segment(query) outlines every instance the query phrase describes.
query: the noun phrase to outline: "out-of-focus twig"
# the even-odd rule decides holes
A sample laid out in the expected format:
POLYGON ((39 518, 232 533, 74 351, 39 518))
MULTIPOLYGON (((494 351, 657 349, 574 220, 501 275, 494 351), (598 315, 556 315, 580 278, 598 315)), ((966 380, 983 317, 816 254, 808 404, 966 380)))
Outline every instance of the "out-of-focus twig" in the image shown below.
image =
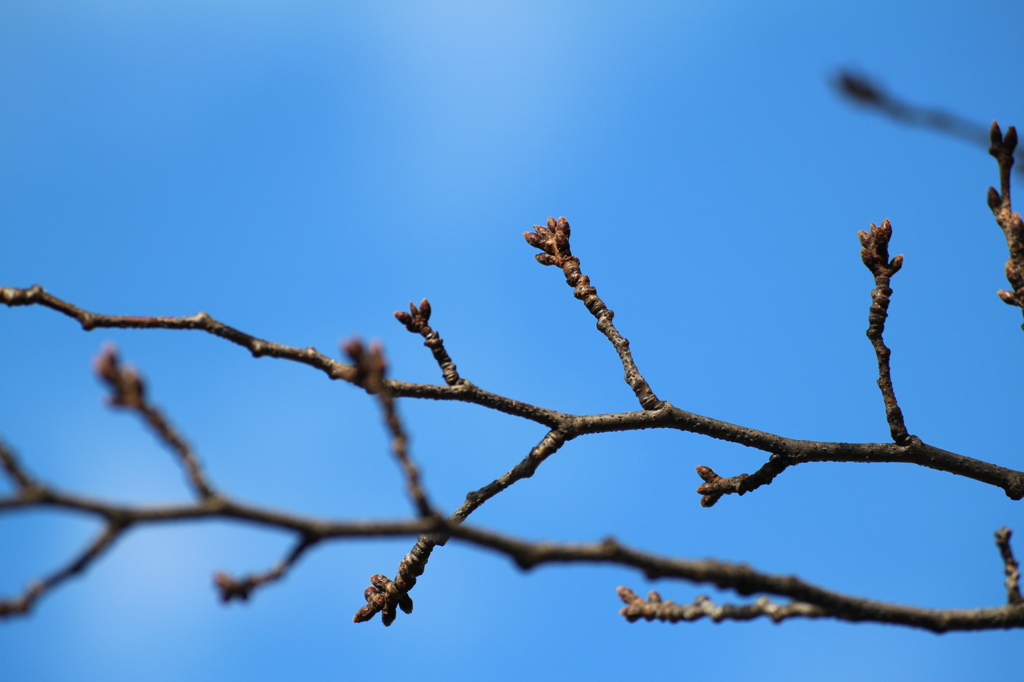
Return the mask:
POLYGON ((894 96, 875 82, 862 75, 856 74, 851 71, 840 71, 831 83, 840 94, 856 104, 867 108, 903 124, 932 130, 961 139, 975 145, 984 147, 988 145, 988 131, 986 126, 937 108, 932 108, 909 103, 894 96))
POLYGON ((254 590, 258 588, 283 578, 302 556, 305 552, 318 543, 319 539, 312 536, 301 536, 287 555, 270 569, 261 573, 252 573, 237 579, 225 572, 219 571, 214 574, 214 583, 218 590, 222 601, 227 602, 234 600, 247 601, 254 590))
POLYGON ((167 444, 178 457, 186 473, 187 479, 196 494, 204 498, 213 496, 215 492, 208 481, 197 458, 190 447, 166 419, 161 412, 146 399, 143 379, 135 368, 121 364, 116 348, 112 345, 107 345, 94 362, 96 374, 108 385, 112 392, 109 401, 110 406, 136 411, 143 418, 163 442, 167 444))

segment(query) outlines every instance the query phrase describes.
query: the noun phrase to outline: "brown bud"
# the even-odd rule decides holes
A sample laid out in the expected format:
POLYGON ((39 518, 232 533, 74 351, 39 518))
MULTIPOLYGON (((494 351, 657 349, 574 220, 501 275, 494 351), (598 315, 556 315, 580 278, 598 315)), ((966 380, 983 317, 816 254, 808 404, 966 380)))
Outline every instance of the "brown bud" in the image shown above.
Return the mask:
POLYGON ((721 496, 719 495, 704 495, 700 501, 700 505, 704 508, 709 508, 715 505, 721 496))
POLYGON ((557 222, 557 228, 561 231, 568 237, 571 232, 570 226, 568 220, 564 217, 560 217, 557 222))
POLYGON ((557 225, 557 224, 556 220, 552 217, 548 217, 546 224, 548 229, 552 230, 556 229, 557 225))
POLYGON ((902 266, 904 259, 904 254, 899 254, 892 259, 889 264, 890 274, 894 274, 900 270, 902 266))
POLYGON ((987 200, 988 205, 992 211, 997 211, 1001 208, 1002 200, 999 192, 993 187, 988 187, 987 200))
POLYGON ((412 316, 408 313, 401 311, 396 311, 394 314, 395 317, 399 322, 408 327, 412 322, 412 316))
POLYGON ((543 245, 544 239, 541 235, 536 232, 524 232, 523 235, 526 241, 532 246, 536 248, 543 249, 543 245))
POLYGON ((993 146, 1002 144, 1002 135, 1001 130, 996 120, 994 120, 990 129, 990 140, 993 146))
POLYGON ((704 465, 698 465, 695 469, 699 476, 706 482, 711 483, 719 479, 720 478, 711 468, 704 465))
POLYGON ((858 236, 859 240, 863 247, 869 248, 872 240, 871 235, 867 232, 862 230, 858 232, 858 236))
POLYGON ((543 254, 536 254, 535 257, 536 260, 543 265, 548 266, 557 264, 557 259, 553 256, 545 253, 543 254))
POLYGON ((421 302, 419 309, 420 314, 423 318, 424 323, 428 322, 432 312, 432 309, 428 299, 424 298, 421 302))
POLYGON ((1007 130, 1003 140, 1003 146, 1008 154, 1013 154, 1018 141, 1015 126, 1010 126, 1007 130))
POLYGON ((996 293, 1001 299, 1004 303, 1013 306, 1020 306, 1020 302, 1016 295, 1012 292, 1004 290, 1001 290, 996 293))
POLYGON ((877 228, 878 237, 887 244, 891 238, 892 232, 891 222, 887 219, 884 219, 881 225, 877 228))
POLYGON ((412 598, 407 593, 403 593, 399 599, 398 604, 399 608, 406 614, 411 614, 413 611, 413 602, 412 598))

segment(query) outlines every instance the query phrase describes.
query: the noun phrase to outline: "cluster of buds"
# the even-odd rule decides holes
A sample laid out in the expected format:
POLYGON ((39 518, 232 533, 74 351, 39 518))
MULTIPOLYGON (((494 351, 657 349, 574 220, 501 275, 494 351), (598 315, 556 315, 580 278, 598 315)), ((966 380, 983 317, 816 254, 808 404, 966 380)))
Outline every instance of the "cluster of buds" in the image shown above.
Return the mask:
POLYGON ((890 262, 888 252, 888 244, 892 234, 892 228, 889 220, 885 219, 879 227, 872 222, 868 231, 859 231, 858 236, 863 247, 861 251, 862 260, 874 276, 886 276, 890 277, 900 270, 904 259, 903 255, 896 255, 890 262))
POLYGON ((361 608, 354 616, 353 622, 364 622, 370 620, 377 612, 381 612, 383 625, 390 626, 398 616, 395 610, 395 604, 406 614, 411 614, 413 610, 413 601, 407 592, 400 589, 395 582, 381 574, 376 574, 370 577, 370 586, 363 592, 368 605, 361 608))
POLYGON ((398 311, 394 313, 395 318, 408 329, 407 330, 413 333, 421 333, 424 327, 428 325, 432 310, 428 300, 424 298, 419 307, 410 302, 409 306, 410 312, 406 313, 402 311, 398 311))
POLYGON ((237 581, 231 576, 224 572, 216 572, 214 576, 214 582, 220 594, 221 601, 226 603, 234 600, 247 601, 255 585, 254 581, 250 580, 237 581))
POLYGON ((95 373, 113 390, 108 402, 113 406, 139 408, 144 404, 144 385, 141 377, 136 369, 130 366, 122 366, 116 348, 112 345, 106 345, 94 362, 95 373))
POLYGON ((549 216, 546 226, 534 226, 535 232, 524 232, 524 237, 530 245, 543 251, 545 253, 535 255, 536 260, 543 265, 556 265, 561 267, 567 260, 572 258, 569 241, 570 233, 570 226, 566 218, 561 217, 556 220, 549 216))

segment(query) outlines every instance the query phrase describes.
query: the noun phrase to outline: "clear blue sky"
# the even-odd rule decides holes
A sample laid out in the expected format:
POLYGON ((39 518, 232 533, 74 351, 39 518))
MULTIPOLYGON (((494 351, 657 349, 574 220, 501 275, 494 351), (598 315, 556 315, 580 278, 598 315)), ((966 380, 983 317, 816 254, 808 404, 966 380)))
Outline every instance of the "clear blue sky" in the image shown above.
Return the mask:
MULTIPOLYGON (((43 287, 88 309, 117 314, 176 315, 205 311, 256 336, 336 354, 338 341, 356 334, 384 341, 397 379, 439 382, 430 354, 390 316, 412 299, 431 298, 435 323, 463 375, 488 390, 572 413, 636 409, 613 351, 555 269, 537 266, 520 233, 553 214, 571 219, 574 247, 658 395, 685 409, 792 437, 857 442, 889 439, 865 327, 872 277, 859 261, 856 231, 888 217, 894 225, 893 253, 904 253, 887 327, 897 391, 911 432, 940 447, 1020 469, 1021 315, 998 300, 1006 247, 983 199, 996 167, 981 148, 888 122, 848 107, 826 84, 840 66, 856 67, 912 101, 946 106, 978 122, 1022 123, 1020 3, 583 2, 64 2, 9 0, 0 5, 0 284, 43 287)), ((740 598, 680 582, 649 583, 629 570, 571 567, 519 572, 500 556, 454 544, 437 551, 414 594, 417 611, 389 628, 350 622, 370 573, 392 573, 412 540, 338 542, 314 551, 282 582, 241 605, 221 606, 211 586, 212 572, 264 570, 290 543, 281 535, 225 522, 137 529, 86 575, 48 596, 30 617, 0 625, 0 662, 9 680, 370 679, 410 675, 422 680, 683 678, 821 680, 994 679, 1018 669, 1022 633, 946 634, 838 622, 627 624, 618 615, 617 584, 684 602, 702 593, 734 601, 740 598)), ((1024 556, 1024 507, 983 484, 905 465, 810 464, 788 471, 767 488, 700 509, 693 466, 704 463, 729 476, 761 465, 763 454, 678 432, 639 432, 580 438, 472 517, 479 524, 531 539, 592 540, 611 534, 634 546, 675 556, 743 561, 851 594, 929 607, 997 606, 1006 598, 992 534, 1001 524, 1017 528, 1024 556)), ((180 501, 188 495, 174 461, 135 419, 106 409, 89 362, 107 339, 149 379, 152 396, 190 438, 218 486, 247 501, 337 518, 396 518, 412 513, 374 405, 361 392, 298 365, 261 358, 207 335, 183 332, 93 331, 43 309, 0 309, 0 433, 37 475, 68 489, 126 501, 180 501)), ((542 428, 472 406, 401 402, 427 487, 445 510, 516 463, 542 435, 542 428)), ((64 560, 95 531, 90 522, 54 512, 0 515, 0 592, 9 595, 64 560)))

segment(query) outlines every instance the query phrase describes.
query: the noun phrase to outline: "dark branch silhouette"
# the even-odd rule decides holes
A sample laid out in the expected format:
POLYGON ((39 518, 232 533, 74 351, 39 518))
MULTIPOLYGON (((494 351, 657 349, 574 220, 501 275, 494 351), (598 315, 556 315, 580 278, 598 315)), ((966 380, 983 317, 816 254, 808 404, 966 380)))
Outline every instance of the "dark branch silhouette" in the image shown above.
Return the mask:
MULTIPOLYGON (((700 505, 710 508, 727 494, 742 495, 769 484, 789 467, 811 462, 903 462, 946 472, 1000 488, 1013 500, 1024 498, 1024 473, 934 447, 908 433, 893 387, 890 369, 891 352, 883 340, 893 275, 902 268, 903 256, 888 257, 892 228, 888 220, 860 232, 861 258, 874 277, 867 334, 874 349, 891 443, 850 443, 797 440, 694 414, 657 397, 635 364, 628 341, 612 323, 613 315, 570 251, 570 223, 563 217, 524 234, 528 243, 540 250, 538 263, 560 267, 568 283, 597 321, 597 328, 612 344, 642 411, 578 416, 532 405, 483 390, 459 375, 437 332, 429 326, 431 307, 427 300, 395 316, 410 332, 422 335, 440 370, 446 385, 414 384, 386 378, 386 360, 380 346, 351 341, 343 345, 349 363, 327 357, 313 348, 296 348, 259 339, 220 322, 203 311, 190 317, 137 317, 105 315, 84 310, 46 292, 42 287, 0 288, 0 302, 9 307, 41 305, 75 319, 85 328, 188 329, 213 334, 248 349, 254 357, 269 356, 304 364, 360 388, 377 399, 416 517, 397 521, 352 521, 311 518, 234 500, 212 485, 193 450, 153 402, 139 372, 123 364, 112 345, 99 354, 94 369, 110 390, 110 406, 137 414, 180 463, 194 498, 189 504, 125 505, 59 490, 33 477, 12 450, 0 442, 0 465, 15 490, 0 500, 0 512, 31 508, 58 508, 99 519, 103 530, 63 566, 27 586, 21 594, 0 602, 0 617, 29 613, 41 597, 90 566, 131 527, 183 520, 226 519, 289 531, 295 538, 290 551, 272 568, 238 578, 216 571, 213 579, 223 601, 247 600, 260 588, 282 579, 300 559, 322 542, 352 537, 417 536, 414 546, 401 560, 394 578, 375 573, 353 620, 364 623, 379 613, 385 626, 414 608, 410 594, 435 548, 454 540, 498 551, 526 570, 545 563, 605 563, 635 568, 649 578, 672 578, 730 589, 741 595, 761 594, 753 603, 716 605, 704 596, 684 606, 664 599, 652 591, 645 600, 626 587, 619 588, 626 620, 691 621, 706 617, 716 620, 823 618, 896 624, 939 632, 1024 627, 1019 568, 1010 546, 1010 530, 1003 528, 995 536, 1004 567, 1007 605, 975 609, 925 609, 842 595, 793 577, 763 573, 742 564, 664 557, 625 547, 613 539, 587 544, 533 542, 496 533, 464 523, 476 509, 520 480, 530 477, 569 440, 585 435, 656 428, 681 430, 740 444, 770 454, 765 464, 754 473, 723 477, 707 466, 698 466, 700 505), (397 407, 398 398, 465 401, 547 426, 548 431, 513 468, 468 495, 446 519, 431 502, 411 454, 397 407), (777 605, 767 595, 791 600, 777 605)), ((991 153, 999 162, 1001 190, 989 189, 989 203, 1011 249, 1006 273, 1015 291, 999 293, 1005 302, 1024 307, 1024 226, 1010 204, 1010 179, 1017 134, 1011 126, 1004 137, 995 124, 991 131, 991 153)), ((878 101, 881 96, 860 85, 863 100, 878 101)))

